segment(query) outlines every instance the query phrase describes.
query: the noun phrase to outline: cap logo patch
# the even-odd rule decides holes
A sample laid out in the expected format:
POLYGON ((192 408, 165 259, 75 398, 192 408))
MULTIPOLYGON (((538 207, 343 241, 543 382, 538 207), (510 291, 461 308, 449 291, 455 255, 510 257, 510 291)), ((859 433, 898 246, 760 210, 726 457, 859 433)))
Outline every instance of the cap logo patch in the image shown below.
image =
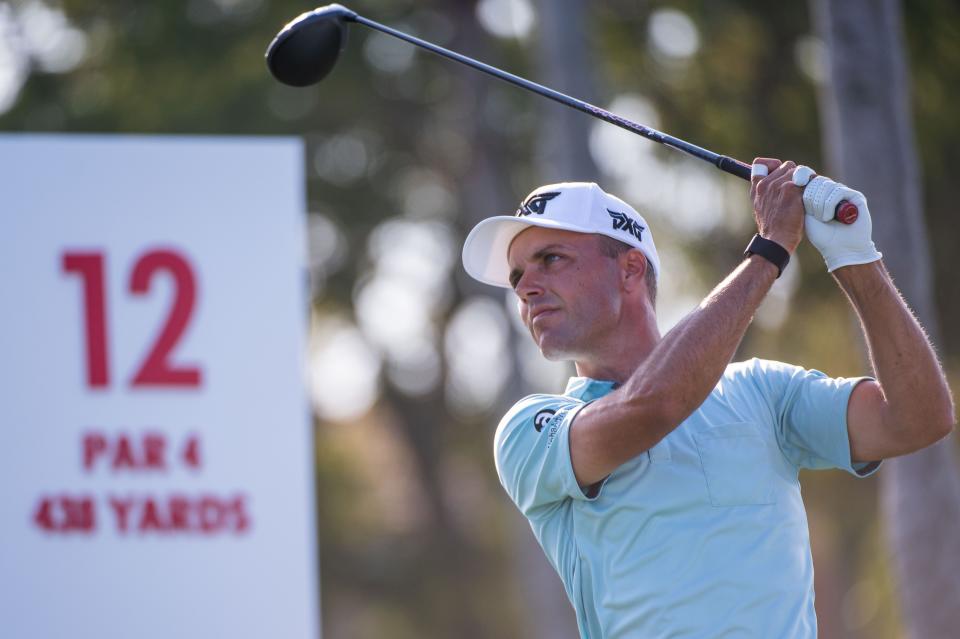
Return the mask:
POLYGON ((646 228, 624 213, 606 209, 613 220, 613 230, 623 230, 634 236, 638 241, 642 241, 642 233, 646 228))
POLYGON ((520 205, 514 216, 523 217, 533 214, 542 215, 544 214, 547 202, 558 196, 560 192, 549 192, 542 193, 532 196, 520 205))

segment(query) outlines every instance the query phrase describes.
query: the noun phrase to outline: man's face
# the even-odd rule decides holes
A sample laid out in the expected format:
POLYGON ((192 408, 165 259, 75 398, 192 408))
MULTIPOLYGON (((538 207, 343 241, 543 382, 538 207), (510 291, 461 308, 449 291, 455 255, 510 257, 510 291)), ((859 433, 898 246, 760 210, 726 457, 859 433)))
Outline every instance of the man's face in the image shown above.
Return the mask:
POLYGON ((518 306, 521 318, 545 357, 555 360, 568 359, 579 360, 596 351, 603 340, 611 338, 616 330, 621 307, 620 272, 618 260, 602 254, 598 236, 553 229, 530 227, 516 236, 509 248, 510 281, 518 297, 518 306))

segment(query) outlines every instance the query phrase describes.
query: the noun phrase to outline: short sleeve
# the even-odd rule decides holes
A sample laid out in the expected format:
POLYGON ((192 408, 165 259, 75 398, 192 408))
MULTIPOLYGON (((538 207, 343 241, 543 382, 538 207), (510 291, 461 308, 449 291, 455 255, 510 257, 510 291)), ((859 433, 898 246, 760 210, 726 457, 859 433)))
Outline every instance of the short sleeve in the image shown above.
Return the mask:
POLYGON ((566 499, 587 499, 576 481, 571 462, 569 444, 569 431, 576 414, 587 404, 568 396, 532 395, 515 404, 502 420, 496 432, 494 447, 496 466, 500 481, 513 501, 526 517, 533 518, 566 499))
POLYGON ((754 360, 755 365, 763 375, 763 384, 769 393, 776 413, 778 443, 784 455, 798 468, 815 469, 838 468, 862 477, 873 473, 881 462, 852 463, 847 422, 847 409, 851 393, 858 383, 872 378, 867 377, 849 378, 832 378, 817 370, 810 370, 777 362, 754 360))

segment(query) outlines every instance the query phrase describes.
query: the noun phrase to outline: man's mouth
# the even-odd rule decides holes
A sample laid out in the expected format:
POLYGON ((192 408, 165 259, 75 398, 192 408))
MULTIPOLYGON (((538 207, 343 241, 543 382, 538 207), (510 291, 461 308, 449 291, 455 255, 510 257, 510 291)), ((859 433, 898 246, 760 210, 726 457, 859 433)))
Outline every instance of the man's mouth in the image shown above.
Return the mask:
POLYGON ((555 313, 559 310, 555 308, 542 308, 535 311, 531 313, 530 318, 530 325, 534 324, 538 319, 548 316, 551 314, 555 313))

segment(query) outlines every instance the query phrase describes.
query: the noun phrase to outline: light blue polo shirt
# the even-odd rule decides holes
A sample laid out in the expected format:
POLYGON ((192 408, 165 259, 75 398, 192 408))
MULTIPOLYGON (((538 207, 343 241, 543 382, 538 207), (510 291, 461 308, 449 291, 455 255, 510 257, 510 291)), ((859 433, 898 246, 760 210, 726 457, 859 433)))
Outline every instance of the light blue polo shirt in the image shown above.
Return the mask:
POLYGON ((568 434, 578 410, 613 390, 613 383, 573 377, 563 395, 532 395, 518 402, 504 417, 495 435, 495 458, 500 481, 529 522, 547 557, 559 574, 576 613, 581 636, 589 639, 656 638, 816 638, 812 563, 807 522, 798 480, 798 469, 841 468, 861 477, 873 472, 879 463, 852 465, 846 423, 847 400, 854 386, 865 378, 843 379, 777 362, 755 359, 730 365, 704 404, 654 447, 617 468, 589 498, 576 483, 570 459, 568 434))

